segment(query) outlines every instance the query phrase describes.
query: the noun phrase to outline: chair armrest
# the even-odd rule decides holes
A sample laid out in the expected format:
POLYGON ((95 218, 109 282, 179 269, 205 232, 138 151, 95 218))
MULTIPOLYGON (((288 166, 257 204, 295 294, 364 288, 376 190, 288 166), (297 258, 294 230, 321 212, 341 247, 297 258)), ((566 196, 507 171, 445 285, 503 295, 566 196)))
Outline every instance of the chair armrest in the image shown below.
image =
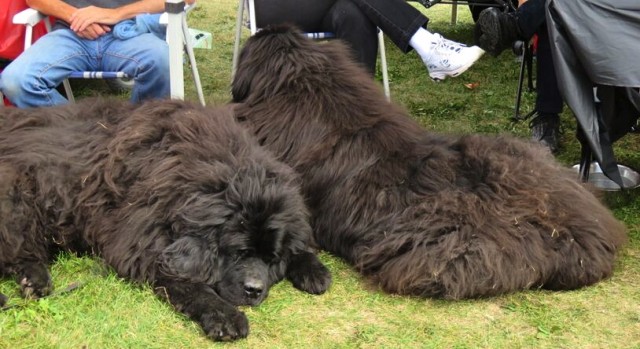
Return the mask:
MULTIPOLYGON (((165 12, 160 16, 159 23, 166 26, 168 23, 168 14, 169 13, 165 12)), ((187 14, 195 8, 197 3, 195 1, 193 4, 189 5, 190 4, 185 5, 185 9, 184 9, 187 14)))
POLYGON ((39 22, 45 19, 47 16, 43 14, 32 8, 28 8, 18 13, 13 16, 13 24, 20 24, 24 25, 33 26, 39 22))

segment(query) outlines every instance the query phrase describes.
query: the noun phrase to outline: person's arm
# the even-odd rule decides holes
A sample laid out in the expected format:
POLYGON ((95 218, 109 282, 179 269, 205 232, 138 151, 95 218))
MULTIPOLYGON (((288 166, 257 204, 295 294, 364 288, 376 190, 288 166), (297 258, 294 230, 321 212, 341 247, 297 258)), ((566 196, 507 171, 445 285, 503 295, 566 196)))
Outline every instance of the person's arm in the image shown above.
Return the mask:
MULTIPOLYGON (((70 23, 73 15, 78 9, 60 0, 26 0, 26 4, 30 7, 46 15, 57 18, 65 22, 70 23)), ((107 26, 95 23, 87 26, 81 31, 76 31, 77 35, 83 38, 93 40, 111 30, 107 26)))
MULTIPOLYGON (((129 19, 141 14, 148 13, 159 13, 164 11, 165 7, 165 0, 140 0, 130 4, 113 9, 108 9, 91 6, 79 9, 73 13, 70 19, 71 29, 75 31, 81 31, 91 24, 96 23, 112 25, 124 20, 129 19)), ((196 0, 186 0, 186 4, 192 4, 196 0)))
POLYGON ((145 13, 156 13, 164 11, 165 0, 140 0, 127 5, 112 9, 102 8, 94 6, 90 6, 79 9, 72 14, 69 21, 71 30, 77 31, 82 31, 88 26, 94 23, 113 25, 119 22, 136 16, 145 13))
POLYGON ((74 12, 78 9, 60 0, 26 0, 26 4, 30 7, 46 15, 55 17, 64 21, 70 24, 70 19, 74 12))
MULTIPOLYGON (((70 28, 80 36, 87 39, 94 39, 111 30, 108 26, 144 13, 156 13, 163 12, 165 7, 165 0, 140 0, 130 4, 113 9, 103 8, 92 6, 79 9, 72 6, 60 0, 26 0, 27 5, 43 13, 60 19, 70 24, 70 28)), ((188 4, 193 4, 196 0, 184 0, 188 4)))

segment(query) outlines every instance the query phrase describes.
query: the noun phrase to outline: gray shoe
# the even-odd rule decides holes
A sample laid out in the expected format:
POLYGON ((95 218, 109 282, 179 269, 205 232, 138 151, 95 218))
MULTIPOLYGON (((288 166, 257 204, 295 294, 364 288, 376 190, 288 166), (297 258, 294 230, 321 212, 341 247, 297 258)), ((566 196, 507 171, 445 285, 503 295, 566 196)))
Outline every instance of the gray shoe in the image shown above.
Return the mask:
POLYGON ((559 150, 560 127, 560 122, 558 114, 538 114, 530 121, 530 125, 532 140, 536 141, 550 149, 551 152, 554 153, 559 150))
POLYGON ((511 48, 515 41, 521 39, 516 17, 514 13, 505 13, 494 7, 490 7, 481 12, 475 25, 474 32, 475 41, 477 45, 493 56, 497 56, 506 49, 511 48))

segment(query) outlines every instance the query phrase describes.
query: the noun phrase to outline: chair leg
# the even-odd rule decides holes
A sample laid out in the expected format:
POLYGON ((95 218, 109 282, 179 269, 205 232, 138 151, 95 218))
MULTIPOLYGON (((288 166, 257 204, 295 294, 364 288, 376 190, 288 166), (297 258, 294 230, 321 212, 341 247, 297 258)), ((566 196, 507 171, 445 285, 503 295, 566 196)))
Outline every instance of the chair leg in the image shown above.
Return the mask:
POLYGON ((390 101, 390 92, 388 72, 384 39, 384 35, 382 31, 378 28, 378 36, 381 66, 382 73, 383 79, 383 84, 385 96, 386 96, 388 101, 390 101))
POLYGON ((533 82, 532 72, 533 70, 533 53, 532 46, 528 44, 527 48, 528 48, 524 57, 526 59, 527 73, 527 79, 528 85, 527 83, 528 91, 531 92, 535 90, 535 88, 533 82))
POLYGON ((196 61, 192 43, 191 38, 189 34, 189 30, 186 19, 186 15, 182 15, 182 28, 184 43, 185 43, 184 47, 187 53, 191 67, 192 75, 200 103, 204 106, 206 105, 203 93, 199 74, 196 61))
MULTIPOLYGON (((588 182, 590 171, 591 164, 593 160, 593 155, 589 146, 586 142, 581 142, 581 152, 579 172, 579 177, 582 182, 588 182)), ((578 132, 583 132, 579 130, 578 132)))
POLYGON ((451 24, 454 25, 457 23, 457 8, 458 4, 457 0, 452 0, 451 15, 451 24))
MULTIPOLYGON (((182 33, 182 18, 183 12, 169 12, 167 25, 166 40, 169 46, 170 98, 184 100, 184 73, 183 69, 184 37, 184 33, 182 33)), ((171 0, 172 2, 176 2, 178 0, 171 0)))
POLYGON ((75 99, 73 93, 68 79, 65 79, 63 82, 64 89, 68 100, 71 103, 75 103, 75 99))
MULTIPOLYGON (((513 118, 515 120, 522 120, 527 118, 527 116, 523 117, 520 114, 520 109, 522 96, 522 92, 524 81, 525 71, 528 71, 528 85, 529 91, 533 91, 532 74, 532 52, 529 44, 522 41, 513 45, 522 45, 521 62, 518 85, 515 104, 515 110, 513 118)), ((530 113, 526 115, 532 115, 530 113)), ((516 48, 513 49, 516 51, 516 48)))
POLYGON ((242 32, 242 25, 244 13, 244 9, 245 1, 243 0, 238 0, 239 4, 237 13, 236 30, 235 40, 234 47, 232 63, 232 72, 231 77, 233 81, 236 72, 239 57, 240 47, 240 43, 242 32))

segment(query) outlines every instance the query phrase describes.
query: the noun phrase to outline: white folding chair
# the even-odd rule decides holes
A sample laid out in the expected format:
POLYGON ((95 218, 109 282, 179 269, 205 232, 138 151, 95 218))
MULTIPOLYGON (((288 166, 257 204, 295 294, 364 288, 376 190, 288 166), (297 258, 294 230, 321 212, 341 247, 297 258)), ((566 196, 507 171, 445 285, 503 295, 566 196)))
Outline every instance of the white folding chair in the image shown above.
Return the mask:
MULTIPOLYGON (((184 88, 183 57, 185 50, 188 56, 194 82, 200 103, 205 106, 205 102, 190 35, 186 20, 186 16, 197 4, 185 5, 184 0, 165 0, 165 11, 160 18, 160 23, 167 26, 166 40, 169 46, 170 64, 170 93, 172 99, 184 99, 184 88)), ((30 47, 33 41, 33 27, 43 20, 48 31, 52 30, 50 22, 46 20, 47 16, 33 9, 29 8, 18 13, 13 18, 13 23, 22 25, 26 27, 25 44, 25 50, 30 47)), ((83 72, 72 72, 68 78, 79 78, 117 79, 129 78, 124 72, 106 72, 87 71, 83 72)), ((73 103, 75 99, 67 78, 63 83, 68 100, 73 103)))
MULTIPOLYGON (((255 0, 239 0, 239 4, 237 14, 236 31, 232 64, 232 79, 235 74, 237 67, 240 50, 240 44, 243 27, 248 26, 250 30, 251 35, 254 35, 260 28, 257 27, 255 4, 255 0)), ((383 32, 379 28, 378 30, 379 52, 384 92, 387 98, 390 99, 390 92, 389 81, 383 32)), ((319 40, 335 38, 335 34, 330 32, 317 32, 313 33, 305 33, 310 39, 319 40)))

